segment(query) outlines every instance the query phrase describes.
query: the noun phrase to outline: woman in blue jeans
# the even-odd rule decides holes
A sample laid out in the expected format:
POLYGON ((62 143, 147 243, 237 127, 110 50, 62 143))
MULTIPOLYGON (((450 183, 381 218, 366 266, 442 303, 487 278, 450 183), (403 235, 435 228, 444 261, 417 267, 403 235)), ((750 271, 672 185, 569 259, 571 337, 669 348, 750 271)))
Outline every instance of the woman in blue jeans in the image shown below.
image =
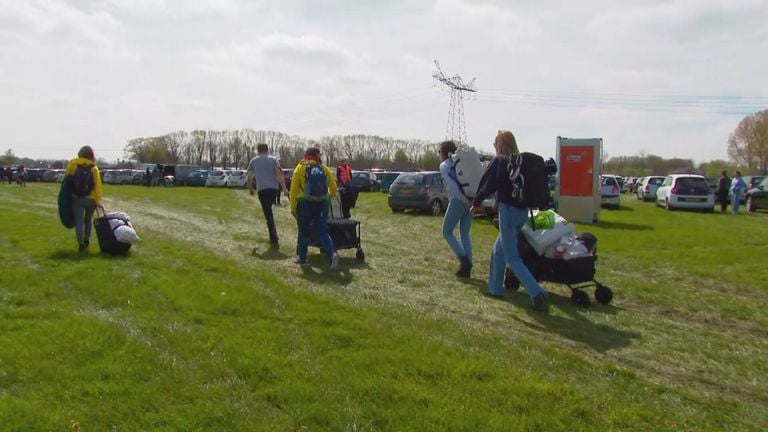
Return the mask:
POLYGON ((472 222, 472 216, 469 211, 470 204, 468 198, 462 193, 455 175, 451 172, 454 170, 453 161, 450 155, 458 150, 456 144, 452 141, 445 141, 440 144, 440 154, 442 161, 439 167, 443 182, 447 189, 449 202, 444 218, 442 229, 443 236, 460 262, 459 269, 455 274, 459 277, 466 278, 470 277, 472 266, 472 248, 470 236, 470 230, 472 222), (461 243, 455 238, 454 231, 458 224, 461 243))
POLYGON ((521 229, 528 219, 529 209, 518 207, 511 202, 511 190, 512 186, 507 169, 508 157, 519 152, 514 135, 510 131, 500 130, 495 138, 494 145, 496 156, 486 170, 481 180, 471 208, 473 214, 481 205, 482 201, 495 193, 497 197, 499 220, 499 234, 493 247, 491 255, 487 295, 494 298, 502 298, 505 268, 509 267, 526 290, 531 299, 533 310, 543 310, 545 306, 546 293, 539 284, 528 269, 520 256, 518 248, 518 235, 521 229))

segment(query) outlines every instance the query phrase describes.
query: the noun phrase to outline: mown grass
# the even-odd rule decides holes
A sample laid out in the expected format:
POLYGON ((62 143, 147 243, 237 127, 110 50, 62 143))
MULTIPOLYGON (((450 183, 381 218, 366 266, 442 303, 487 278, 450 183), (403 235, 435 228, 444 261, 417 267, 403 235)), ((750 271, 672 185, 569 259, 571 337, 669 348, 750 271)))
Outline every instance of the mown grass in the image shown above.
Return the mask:
POLYGON ((758 430, 768 428, 765 302, 768 275, 762 264, 766 251, 767 215, 728 215, 665 211, 626 198, 622 211, 604 211, 601 225, 580 227, 599 237, 598 279, 614 288, 615 304, 578 311, 568 303, 567 288, 548 284, 552 302, 547 314, 531 312, 524 294, 509 294, 503 303, 481 297, 494 228, 478 219, 473 227, 477 261, 473 279, 467 284, 450 276, 456 265, 439 233, 440 218, 389 212, 384 194, 363 194, 354 215, 362 221, 366 263, 357 262, 349 251, 342 251, 342 271, 327 272, 325 258, 312 251, 310 271, 291 265, 295 228, 285 207, 276 209, 283 247, 277 253, 266 248, 266 230, 256 202, 245 191, 177 188, 106 187, 107 208, 129 211, 143 240, 126 258, 76 254, 73 234, 57 224, 54 185, 32 184, 25 190, 9 186, 0 188, 0 352, 0 430, 65 430, 74 422, 83 430, 758 430))

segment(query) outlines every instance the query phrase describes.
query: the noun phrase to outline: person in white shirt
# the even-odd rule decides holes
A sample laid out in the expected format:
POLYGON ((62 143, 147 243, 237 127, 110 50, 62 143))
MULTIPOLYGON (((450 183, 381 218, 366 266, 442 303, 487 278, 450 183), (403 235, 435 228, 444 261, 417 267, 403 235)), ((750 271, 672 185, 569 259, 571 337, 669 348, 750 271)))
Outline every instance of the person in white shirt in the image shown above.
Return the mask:
POLYGON ((470 236, 470 230, 473 218, 470 212, 470 202, 461 190, 450 155, 458 150, 456 144, 452 141, 445 141, 440 144, 439 153, 442 160, 439 169, 448 192, 449 202, 443 221, 442 232, 445 239, 459 260, 460 265, 456 275, 463 278, 470 278, 472 266, 472 246, 470 236), (461 242, 455 237, 454 231, 458 224, 461 242))

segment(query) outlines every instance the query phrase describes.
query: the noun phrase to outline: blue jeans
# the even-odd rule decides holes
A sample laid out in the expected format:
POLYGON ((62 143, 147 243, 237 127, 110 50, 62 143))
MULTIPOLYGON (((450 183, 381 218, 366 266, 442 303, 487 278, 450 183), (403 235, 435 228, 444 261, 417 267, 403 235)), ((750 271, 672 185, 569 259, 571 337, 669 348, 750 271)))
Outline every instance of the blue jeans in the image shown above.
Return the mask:
POLYGON ((528 295, 532 298, 544 291, 524 263, 519 254, 517 237, 523 225, 527 222, 529 214, 527 209, 522 209, 499 202, 499 234, 492 250, 490 265, 488 285, 488 293, 495 295, 502 295, 505 269, 509 267, 526 290, 528 295))
POLYGON ((72 207, 74 215, 75 229, 76 238, 79 245, 86 243, 89 243, 91 233, 92 219, 97 206, 96 202, 92 199, 88 197, 73 197, 72 202, 72 207))
POLYGON ((733 191, 732 199, 731 200, 731 204, 733 213, 738 213, 740 205, 741 194, 742 196, 741 190, 737 191, 733 191))
POLYGON ((302 199, 297 202, 298 244, 297 252, 299 260, 306 262, 311 229, 316 233, 323 249, 329 257, 335 253, 335 249, 327 227, 327 216, 329 212, 329 203, 327 199, 321 202, 312 202, 302 199))
POLYGON ((466 257, 471 263, 472 259, 472 248, 470 236, 470 228, 473 220, 468 207, 459 199, 450 199, 443 221, 442 232, 444 237, 455 254, 459 258, 466 257), (461 245, 454 235, 454 230, 457 224, 459 225, 459 230, 461 241, 461 245))

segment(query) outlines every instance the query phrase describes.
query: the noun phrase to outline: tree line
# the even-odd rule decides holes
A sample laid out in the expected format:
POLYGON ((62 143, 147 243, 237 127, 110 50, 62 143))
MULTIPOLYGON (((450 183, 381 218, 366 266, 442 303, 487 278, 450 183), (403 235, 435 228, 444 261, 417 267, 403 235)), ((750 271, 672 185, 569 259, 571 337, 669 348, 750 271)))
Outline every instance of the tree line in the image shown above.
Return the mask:
POLYGON ((208 130, 178 131, 155 137, 140 137, 129 140, 124 150, 125 157, 141 163, 185 164, 213 167, 245 168, 251 158, 256 155, 256 146, 261 143, 267 144, 272 154, 279 158, 283 166, 293 167, 303 158, 305 150, 310 146, 321 147, 323 162, 334 166, 346 158, 355 168, 416 169, 437 169, 440 161, 437 151, 437 144, 421 140, 407 140, 361 134, 329 136, 314 140, 270 130, 239 129, 235 130, 208 130))

